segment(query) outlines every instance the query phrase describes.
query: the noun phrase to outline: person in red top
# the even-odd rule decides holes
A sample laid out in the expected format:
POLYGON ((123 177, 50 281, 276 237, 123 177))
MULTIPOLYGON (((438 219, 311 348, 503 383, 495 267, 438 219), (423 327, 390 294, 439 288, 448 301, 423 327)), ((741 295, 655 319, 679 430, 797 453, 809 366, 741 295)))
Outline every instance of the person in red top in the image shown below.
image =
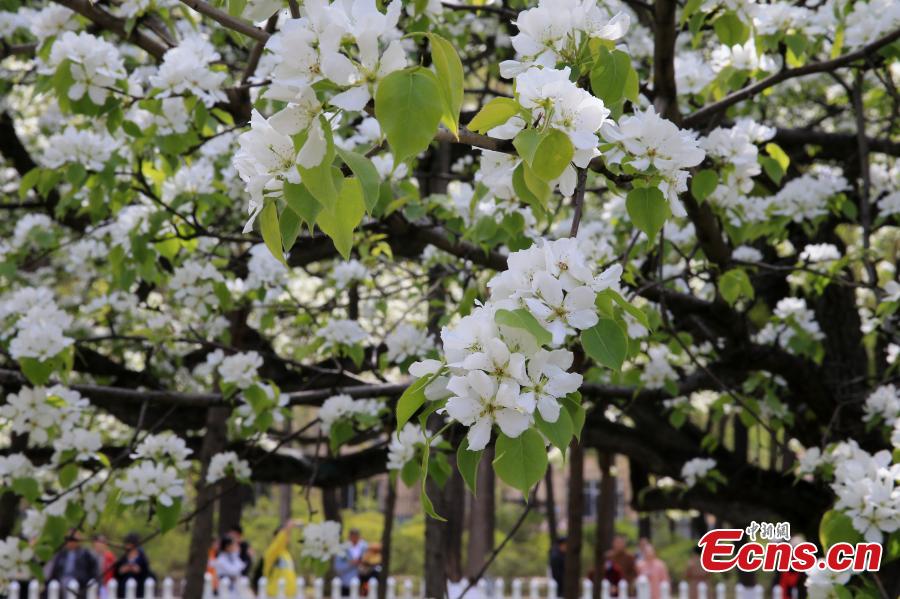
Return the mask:
POLYGON ((98 564, 101 583, 100 597, 106 599, 106 590, 107 584, 114 576, 114 570, 113 566, 116 560, 114 553, 109 548, 107 539, 102 533, 94 536, 92 540, 93 550, 98 564))

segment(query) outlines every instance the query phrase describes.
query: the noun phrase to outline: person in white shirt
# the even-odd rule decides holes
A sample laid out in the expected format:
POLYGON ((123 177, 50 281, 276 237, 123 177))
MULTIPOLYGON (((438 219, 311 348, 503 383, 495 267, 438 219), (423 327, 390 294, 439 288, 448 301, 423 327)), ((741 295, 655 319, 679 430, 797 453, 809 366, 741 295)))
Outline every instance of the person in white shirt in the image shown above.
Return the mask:
POLYGON ((246 565, 244 561, 240 558, 240 546, 231 536, 226 536, 221 539, 218 553, 213 563, 217 575, 219 579, 219 586, 220 590, 226 589, 233 590, 237 582, 241 577, 246 565))

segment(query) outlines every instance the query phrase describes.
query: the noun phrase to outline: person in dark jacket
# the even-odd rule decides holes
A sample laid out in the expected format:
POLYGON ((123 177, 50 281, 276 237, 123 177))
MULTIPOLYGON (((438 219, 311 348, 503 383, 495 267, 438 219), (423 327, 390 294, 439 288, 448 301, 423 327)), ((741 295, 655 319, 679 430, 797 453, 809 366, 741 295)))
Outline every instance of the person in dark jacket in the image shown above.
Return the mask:
POLYGON ((64 590, 73 582, 77 583, 79 588, 78 598, 86 597, 88 585, 92 582, 96 583, 98 576, 98 564, 92 552, 82 546, 82 537, 79 531, 73 529, 68 533, 62 550, 56 554, 48 565, 46 572, 48 581, 57 580, 64 590))
POLYGON ((549 557, 549 563, 551 576, 556 583, 556 591, 558 597, 564 597, 564 591, 565 565, 567 542, 566 537, 561 537, 555 541, 551 547, 549 557))
POLYGON ((119 598, 124 598, 126 594, 126 586, 129 580, 134 580, 137 584, 137 597, 143 598, 145 582, 149 578, 154 578, 150 568, 148 559, 139 545, 139 538, 137 534, 131 533, 124 538, 125 552, 116 562, 113 567, 114 575, 118 585, 117 593, 119 598))
POLYGON ((235 542, 239 544, 240 550, 239 558, 246 564, 242 575, 249 577, 252 566, 253 558, 253 551, 248 542, 243 537, 243 531, 241 525, 234 525, 229 529, 228 534, 235 542))

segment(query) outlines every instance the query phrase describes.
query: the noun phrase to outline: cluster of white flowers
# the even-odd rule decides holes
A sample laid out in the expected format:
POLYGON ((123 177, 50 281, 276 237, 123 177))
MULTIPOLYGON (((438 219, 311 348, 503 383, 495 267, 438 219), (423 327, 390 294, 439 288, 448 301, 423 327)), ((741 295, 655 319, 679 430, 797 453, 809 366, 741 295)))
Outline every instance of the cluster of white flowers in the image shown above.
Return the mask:
POLYGON ((812 263, 829 262, 841 259, 841 254, 837 247, 833 244, 827 243, 821 243, 819 244, 809 244, 805 246, 799 257, 802 262, 812 263))
POLYGON ((667 346, 659 345, 655 345, 647 348, 647 352, 648 361, 642 365, 641 372, 641 382, 643 386, 649 389, 662 389, 665 385, 667 381, 674 381, 678 379, 677 373, 671 365, 670 362, 671 353, 667 346))
POLYGON ((66 31, 77 28, 78 24, 74 12, 63 6, 55 4, 49 4, 33 14, 29 25, 29 31, 41 42, 52 36, 56 36, 66 31))
POLYGON ((318 415, 323 433, 328 434, 335 423, 340 420, 353 419, 359 416, 375 417, 384 405, 376 399, 360 399, 354 400, 350 395, 343 394, 329 397, 319 409, 318 415))
POLYGON ((73 83, 67 93, 69 100, 80 100, 86 93, 94 104, 101 105, 105 102, 109 92, 108 88, 113 87, 117 80, 125 78, 126 74, 122 59, 117 48, 109 42, 86 32, 65 31, 53 44, 47 66, 41 70, 48 74, 53 74, 64 62, 68 63, 73 83))
POLYGON ((340 290, 346 288, 353 282, 365 281, 369 276, 369 270, 361 263, 357 260, 350 260, 337 263, 332 270, 331 275, 335 282, 335 287, 340 290))
POLYGON ((717 72, 729 67, 737 70, 750 71, 762 70, 770 72, 776 70, 779 63, 772 57, 758 52, 754 38, 750 37, 745 43, 730 46, 722 45, 714 50, 711 57, 712 68, 717 72))
POLYGON ((34 553, 28 543, 15 537, 9 537, 0 540, 0 592, 5 591, 8 582, 14 580, 28 579, 32 574, 30 567, 34 560, 34 553))
POLYGON ((517 60, 508 60, 500 63, 501 75, 506 78, 512 78, 535 65, 553 69, 560 62, 575 63, 588 39, 618 40, 623 37, 629 28, 630 20, 628 14, 621 12, 611 16, 606 8, 601 8, 595 0, 540 0, 537 7, 518 13, 515 23, 519 33, 510 39, 517 54, 517 60))
POLYGON ((669 201, 673 214, 686 217, 686 212, 677 195, 686 191, 689 174, 688 169, 701 163, 705 155, 698 142, 695 133, 678 128, 675 124, 657 114, 652 106, 643 111, 637 110, 631 115, 622 117, 617 124, 607 123, 601 128, 601 134, 606 141, 616 144, 606 154, 606 161, 615 164, 627 164, 639 171, 657 173, 662 179, 658 187, 669 201))
POLYGON ((143 438, 130 456, 134 460, 151 460, 155 462, 169 464, 180 470, 188 467, 188 458, 193 452, 182 438, 170 432, 166 432, 158 434, 150 434, 143 438))
POLYGON ((687 461, 682 465, 681 475, 688 487, 693 487, 701 480, 707 476, 716 466, 716 460, 711 458, 701 458, 697 457, 687 461))
POLYGON ((401 470, 411 460, 415 457, 417 449, 425 444, 427 440, 425 433, 419 425, 412 423, 406 423, 402 429, 391 436, 388 448, 388 457, 387 466, 388 470, 401 470))
POLYGON ((387 355, 389 362, 400 363, 410 358, 422 356, 434 348, 434 342, 424 329, 406 322, 400 322, 385 338, 385 343, 387 347, 387 355))
MULTIPOLYGON (((509 180, 501 182, 496 178, 491 181, 505 197, 501 197, 488 193, 484 195, 477 195, 474 187, 468 183, 459 181, 453 181, 449 183, 447 191, 450 207, 460 216, 467 227, 476 224, 481 218, 488 218, 496 222, 500 222, 508 215, 517 214, 522 217, 524 224, 524 234, 532 239, 538 237, 538 233, 534 228, 537 222, 531 207, 523 206, 518 198, 513 196, 512 185, 512 171, 509 171, 509 180)), ((482 163, 499 164, 495 161, 485 160, 484 155, 493 153, 486 150, 482 156, 482 163)), ((481 181, 484 175, 483 171, 479 170, 475 175, 476 182, 481 181)))
POLYGON ((773 320, 766 324, 756 337, 757 342, 767 344, 778 342, 783 348, 787 349, 799 330, 814 340, 822 340, 824 335, 819 324, 816 320, 813 311, 808 308, 805 298, 786 297, 779 300, 773 313, 773 320))
POLYGON ((6 404, 0 407, 0 417, 8 423, 13 433, 28 434, 29 446, 44 446, 64 431, 75 428, 88 403, 79 393, 70 389, 57 385, 49 388, 39 387, 34 388, 24 387, 17 392, 7 395, 6 404))
POLYGON ((341 523, 334 521, 326 521, 319 523, 310 523, 304 526, 301 556, 328 563, 333 558, 343 555, 345 547, 341 540, 341 523))
POLYGON ((842 511, 852 519, 853 526, 870 542, 882 542, 884 533, 892 533, 900 528, 900 464, 893 464, 890 451, 884 450, 873 455, 860 448, 855 441, 842 442, 831 452, 830 459, 834 467, 834 481, 831 486, 837 496, 835 509, 842 511))
POLYGON ((301 18, 288 20, 267 42, 266 48, 271 54, 271 85, 264 94, 266 98, 287 103, 286 107, 269 119, 254 111, 250 130, 239 137, 241 148, 233 160, 250 195, 248 230, 264 205, 265 197, 280 197, 284 182, 299 183, 301 179, 296 166, 311 168, 322 163, 327 146, 321 119, 323 108, 312 88, 313 84, 325 80, 340 90, 329 99, 331 105, 347 111, 361 111, 370 100, 379 81, 392 72, 407 67, 407 58, 396 27, 401 11, 401 2, 393 0, 382 14, 373 0, 359 0, 353 3, 335 2, 305 3, 301 18), (295 148, 292 137, 305 132, 301 148, 295 148), (350 47, 359 49, 356 57, 345 54, 350 47))
POLYGON ((209 67, 222 57, 210 43, 198 35, 193 35, 183 40, 178 46, 167 51, 157 73, 150 77, 149 81, 152 86, 161 90, 161 97, 187 95, 194 95, 200 98, 206 106, 212 107, 216 102, 225 101, 225 93, 220 89, 226 77, 226 72, 213 70, 209 67))
POLYGON ((248 276, 245 282, 247 289, 255 289, 271 285, 276 285, 284 282, 288 271, 283 264, 276 259, 264 244, 260 243, 253 246, 249 251, 250 257, 248 264, 248 276))
MULTIPOLYGON (((560 399, 577 390, 583 381, 580 374, 567 372, 573 361, 573 354, 563 347, 570 336, 599 322, 594 303, 597 292, 617 285, 622 270, 617 265, 596 276, 580 249, 576 239, 567 238, 542 243, 509 255, 507 270, 495 276, 488 284, 492 299, 452 326, 445 327, 441 334, 449 378, 441 376, 428 385, 430 397, 450 394, 445 410, 451 418, 469 427, 468 448, 474 451, 486 447, 495 423, 506 436, 517 437, 532 424, 535 411, 547 422, 557 422, 561 408, 560 399), (526 309, 551 335, 550 350, 539 347, 533 335, 523 329, 497 324, 496 311, 526 309)), ((409 369, 414 376, 433 375, 443 369, 443 364, 435 360, 424 360, 409 369)))
POLYGON ((814 219, 828 214, 828 200, 839 192, 848 188, 847 180, 840 174, 828 171, 823 171, 819 173, 807 173, 788 182, 772 199, 775 214, 789 217, 795 222, 814 219))
POLYGON ((93 459, 101 448, 102 444, 101 434, 98 432, 79 427, 63 429, 59 437, 53 443, 58 462, 60 457, 64 452, 73 451, 75 461, 87 461, 93 459))
POLYGON ((699 53, 686 50, 679 52, 674 61, 677 90, 681 93, 699 94, 715 77, 715 73, 709 64, 708 60, 699 53))
POLYGON ((808 599, 831 599, 836 596, 835 587, 844 587, 849 581, 853 574, 853 570, 839 571, 832 570, 827 564, 826 560, 822 558, 817 563, 815 567, 809 569, 804 583, 807 591, 807 595, 808 599))
MULTIPOLYGON (((854 3, 852 11, 846 17, 844 41, 848 48, 854 48, 868 44, 896 29, 900 24, 900 8, 893 0, 871 0, 865 3, 854 3)), ((824 5, 830 6, 831 2, 824 5)))
POLYGON ((175 271, 169 281, 169 285, 173 292, 174 301, 178 304, 196 312, 202 316, 207 315, 209 307, 217 303, 214 284, 224 282, 224 278, 219 270, 209 261, 189 260, 181 264, 175 271))
POLYGON ((710 201, 733 212, 733 223, 758 216, 757 220, 765 217, 764 202, 760 211, 759 198, 747 198, 754 186, 753 178, 761 173, 757 144, 767 141, 773 137, 775 132, 773 128, 761 126, 749 119, 741 119, 732 128, 716 128, 706 137, 701 140, 701 146, 710 158, 723 167, 720 171, 722 178, 710 197, 710 201))
POLYGON ((129 467, 117 484, 121 491, 120 502, 125 505, 131 505, 139 502, 156 500, 162 505, 168 507, 172 506, 174 501, 184 496, 185 492, 184 483, 175 467, 151 461, 143 460, 129 467))
POLYGON ((104 130, 84 129, 76 129, 69 125, 64 131, 51 136, 48 140, 47 147, 44 152, 42 161, 45 166, 52 168, 58 168, 70 163, 82 164, 87 169, 97 171, 102 170, 107 162, 118 147, 118 142, 104 130))
POLYGON ((163 183, 163 198, 167 201, 171 201, 181 194, 194 196, 201 194, 206 194, 214 192, 214 173, 213 166, 209 161, 199 160, 189 164, 185 164, 170 178, 163 183))
POLYGON ((221 378, 222 383, 234 385, 240 389, 245 389, 255 383, 258 377, 258 370, 263 364, 263 359, 256 351, 237 353, 233 355, 223 358, 218 366, 217 370, 221 378))
POLYGON ((227 451, 215 454, 210 461, 208 467, 206 480, 207 484, 213 484, 223 479, 230 474, 237 480, 249 480, 251 474, 251 470, 249 464, 246 460, 239 458, 235 451, 227 451))
POLYGON ((880 386, 867 397, 865 404, 865 420, 870 421, 880 419, 885 423, 892 426, 900 417, 900 389, 892 384, 880 386))
POLYGON ((74 340, 66 335, 65 331, 72 325, 73 319, 69 314, 61 310, 51 298, 40 303, 32 305, 14 322, 14 329, 19 331, 9 344, 9 353, 14 359, 31 358, 41 361, 47 361, 57 356, 65 349, 73 344, 74 340))
POLYGON ((352 346, 363 342, 368 339, 368 334, 360 325, 357 321, 344 319, 332 319, 318 330, 316 336, 324 341, 322 347, 325 349, 333 348, 339 345, 352 346))

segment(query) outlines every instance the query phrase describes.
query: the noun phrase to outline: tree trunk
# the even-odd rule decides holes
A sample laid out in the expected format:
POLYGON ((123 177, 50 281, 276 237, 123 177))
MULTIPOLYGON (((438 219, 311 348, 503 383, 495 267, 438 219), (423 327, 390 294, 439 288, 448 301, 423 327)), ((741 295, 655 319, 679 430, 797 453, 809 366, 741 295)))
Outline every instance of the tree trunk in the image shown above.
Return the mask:
POLYGON ((553 476, 553 467, 550 463, 545 474, 545 506, 548 529, 551 544, 558 540, 559 536, 556 508, 556 503, 553 476))
MULTIPOLYGON (((282 523, 288 521, 292 516, 292 497, 293 489, 291 484, 284 484, 278 486, 279 504, 279 518, 282 523)), ((283 428, 285 435, 290 435, 292 431, 292 426, 291 417, 286 418, 283 428)))
POLYGON ((616 508, 616 481, 611 471, 612 455, 606 452, 599 452, 598 456, 601 473, 600 489, 596 499, 596 512, 597 516, 595 545, 594 550, 594 582, 593 595, 595 599, 600 599, 601 586, 599 582, 602 578, 604 570, 606 552, 611 548, 614 531, 616 508))
POLYGON ((212 457, 226 446, 226 426, 229 413, 228 407, 210 407, 207 412, 206 431, 200 455, 201 472, 196 484, 197 488, 197 512, 192 522, 192 526, 185 587, 183 595, 187 597, 201 597, 204 583, 204 576, 207 566, 209 549, 212 541, 215 500, 218 485, 207 485, 205 481, 209 464, 212 457))
POLYGON ((231 527, 240 524, 244 498, 244 487, 237 485, 235 480, 232 476, 228 476, 222 482, 223 488, 234 487, 230 491, 223 493, 218 500, 218 533, 220 537, 225 536, 231 527))
POLYGON ((431 478, 426 484, 426 490, 437 514, 445 518, 445 522, 426 517, 425 540, 425 597, 439 599, 445 596, 448 579, 455 582, 462 578, 462 561, 461 557, 463 524, 465 520, 465 502, 461 501, 463 482, 452 458, 451 461, 452 474, 441 489, 431 478))
POLYGON ((478 574, 494 548, 494 534, 496 522, 495 505, 495 480, 492 464, 494 453, 493 448, 489 447, 485 451, 479 464, 476 485, 476 494, 472 499, 469 520, 469 534, 467 550, 467 561, 465 571, 465 577, 471 582, 478 574))
POLYGON ((568 599, 576 599, 580 596, 581 576, 581 561, 584 495, 583 490, 583 450, 579 441, 573 439, 569 451, 570 476, 568 492, 567 521, 567 535, 563 589, 563 598, 568 599))
POLYGON ((379 581, 378 594, 377 599, 386 599, 387 595, 387 580, 390 575, 393 526, 394 522, 397 493, 396 489, 397 481, 388 476, 386 480, 387 491, 384 509, 384 521, 381 541, 382 547, 382 569, 379 581))
MULTIPOLYGON (((14 528, 19 512, 20 496, 10 490, 0 495, 0 539, 4 539, 10 536, 14 528)), ((28 435, 15 433, 11 435, 10 448, 10 454, 23 452, 27 448, 28 440, 28 435)))

